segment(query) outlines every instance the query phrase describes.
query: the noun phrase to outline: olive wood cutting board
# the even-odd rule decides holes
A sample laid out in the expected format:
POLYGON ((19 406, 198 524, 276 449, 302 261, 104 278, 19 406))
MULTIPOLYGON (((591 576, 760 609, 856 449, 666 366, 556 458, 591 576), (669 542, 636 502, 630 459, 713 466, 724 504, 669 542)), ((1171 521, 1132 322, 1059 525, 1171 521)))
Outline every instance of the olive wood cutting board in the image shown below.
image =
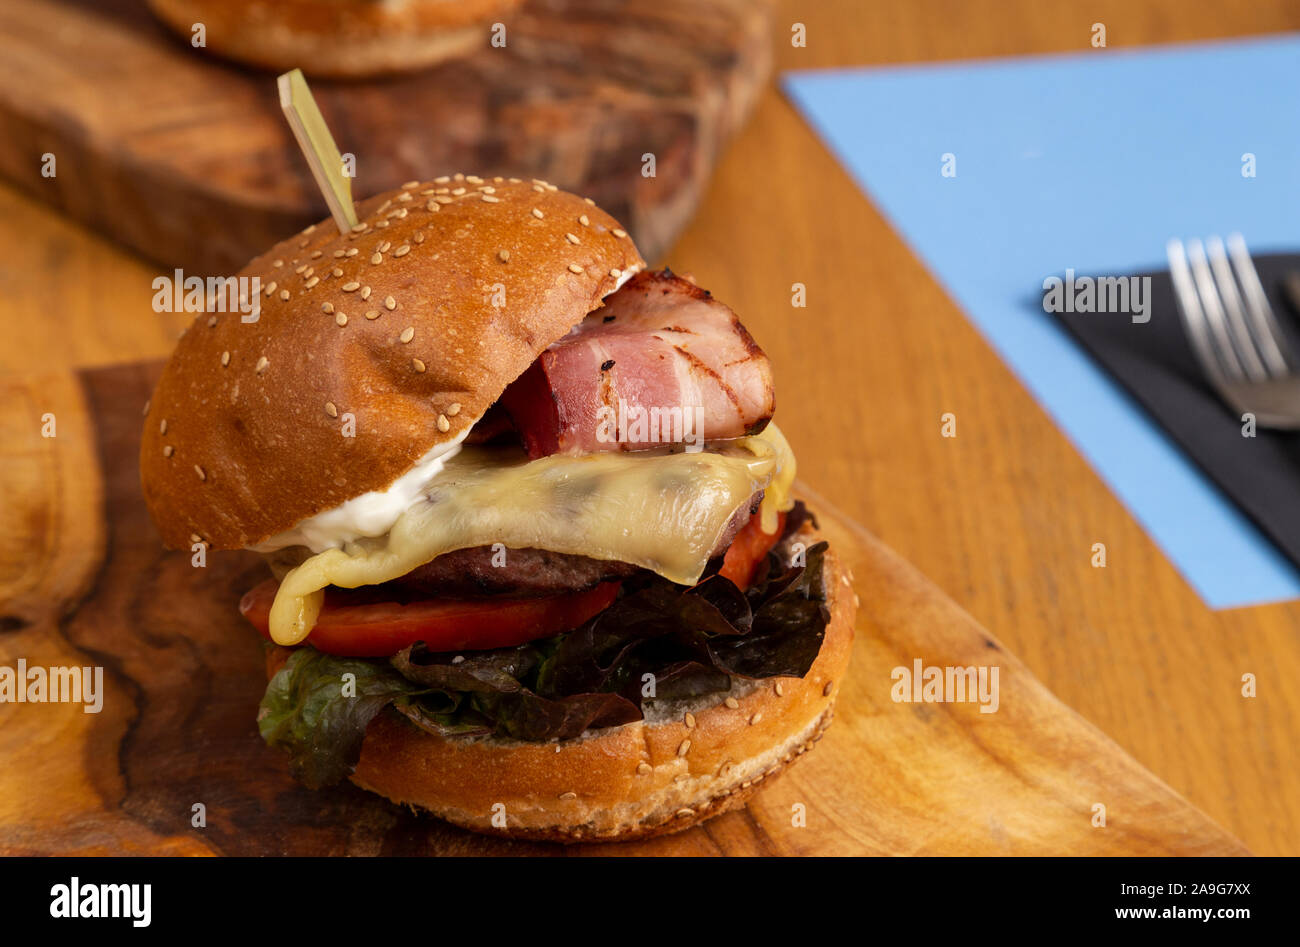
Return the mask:
MULTIPOLYGON (((493 48, 486 23, 481 50, 413 75, 349 82, 315 80, 312 89, 342 152, 356 155, 356 198, 448 172, 537 177, 592 198, 626 225, 648 259, 657 258, 691 216, 722 146, 743 121, 771 69, 772 0, 532 0, 504 19, 506 46, 493 48), (654 177, 644 176, 645 155, 654 155, 654 177)), ((279 107, 274 74, 230 64, 164 29, 139 0, 6 0, 0 7, 0 174, 35 196, 160 263, 203 275, 228 274, 274 243, 329 214, 279 107), (44 154, 55 155, 55 176, 42 176, 44 154)))
POLYGON ((88 715, 76 704, 0 704, 0 854, 657 854, 661 855, 948 854, 1248 855, 1237 841, 1056 698, 986 631, 894 553, 807 488, 803 492, 832 546, 851 566, 861 600, 852 665, 839 693, 834 725, 817 747, 741 809, 679 834, 634 844, 564 846, 490 839, 414 814, 348 785, 315 793, 293 783, 282 754, 262 744, 254 719, 265 681, 261 641, 236 612, 238 597, 265 574, 256 555, 213 552, 204 568, 192 567, 189 554, 164 552, 139 492, 137 454, 143 405, 160 370, 155 363, 0 381, 0 492, 6 507, 0 534, 0 666, 104 666, 103 711, 88 715), (926 665, 999 667, 998 711, 981 714, 973 703, 895 703, 891 670, 920 658, 926 665), (192 826, 195 804, 205 807, 206 827, 192 826), (1093 825, 1098 804, 1105 806, 1106 826, 1093 825), (55 437, 41 436, 52 415, 55 437))

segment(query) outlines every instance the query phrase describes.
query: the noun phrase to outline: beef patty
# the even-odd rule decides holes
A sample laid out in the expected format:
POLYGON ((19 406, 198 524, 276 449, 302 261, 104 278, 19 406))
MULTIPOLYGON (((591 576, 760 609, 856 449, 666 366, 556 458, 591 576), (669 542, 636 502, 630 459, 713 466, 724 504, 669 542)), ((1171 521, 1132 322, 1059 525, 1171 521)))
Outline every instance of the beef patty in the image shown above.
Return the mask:
MULTIPOLYGON (((506 594, 520 596, 538 596, 590 588, 603 581, 626 578, 640 571, 640 567, 631 564, 530 548, 505 550, 503 564, 494 565, 492 546, 476 546, 447 553, 384 585, 411 597, 434 597, 442 595, 456 597, 506 594)), ((714 551, 714 556, 723 554, 738 532, 756 512, 763 495, 762 490, 736 512, 726 526, 714 551)))

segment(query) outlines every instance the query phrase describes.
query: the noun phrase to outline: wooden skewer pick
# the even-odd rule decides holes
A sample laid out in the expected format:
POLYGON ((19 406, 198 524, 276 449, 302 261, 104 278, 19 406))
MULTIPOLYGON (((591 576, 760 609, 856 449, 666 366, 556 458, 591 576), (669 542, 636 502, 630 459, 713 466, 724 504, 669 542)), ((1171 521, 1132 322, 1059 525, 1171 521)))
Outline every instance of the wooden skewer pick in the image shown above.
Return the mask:
POLYGON ((277 81, 281 107, 340 231, 346 234, 358 221, 351 194, 351 179, 342 173, 342 159, 338 149, 300 69, 295 69, 279 76, 277 81))

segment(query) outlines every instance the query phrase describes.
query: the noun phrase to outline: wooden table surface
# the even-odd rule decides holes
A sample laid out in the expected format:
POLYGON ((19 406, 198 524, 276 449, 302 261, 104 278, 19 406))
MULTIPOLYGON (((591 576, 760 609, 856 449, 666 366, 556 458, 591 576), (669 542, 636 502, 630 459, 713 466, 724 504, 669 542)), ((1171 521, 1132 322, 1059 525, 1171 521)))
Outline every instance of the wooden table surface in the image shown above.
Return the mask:
MULTIPOLYGON (((1300 629, 1300 602, 1210 612, 956 308, 773 86, 724 158, 696 220, 667 259, 733 306, 774 359, 779 377, 780 422, 799 455, 801 476, 911 561, 1002 640, 1050 689, 1258 854, 1300 854, 1300 629), (791 309, 790 286, 807 284, 808 309, 791 309), (940 437, 940 416, 958 415, 957 438, 940 437), (1106 543, 1108 568, 1090 567, 1091 546, 1106 543), (1241 677, 1256 674, 1258 696, 1241 696, 1241 677)), ((1087 50, 1092 23, 1105 22, 1110 48, 1300 29, 1300 6, 1281 0, 1240 4, 1170 0, 910 2, 879 3, 785 0, 775 37, 778 70, 1087 50), (790 47, 790 23, 807 24, 808 48, 790 47)), ((0 373, 25 373, 165 356, 186 317, 152 312, 154 267, 0 185, 0 313, 6 330, 0 373)))

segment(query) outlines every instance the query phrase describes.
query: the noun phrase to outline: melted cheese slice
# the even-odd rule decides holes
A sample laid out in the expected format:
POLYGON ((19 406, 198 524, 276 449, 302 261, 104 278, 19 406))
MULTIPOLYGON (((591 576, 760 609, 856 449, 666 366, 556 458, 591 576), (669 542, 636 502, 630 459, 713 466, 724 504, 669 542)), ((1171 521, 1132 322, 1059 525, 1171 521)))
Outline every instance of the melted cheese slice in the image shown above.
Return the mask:
POLYGON ((354 588, 393 580, 445 553, 464 548, 499 543, 509 548, 531 548, 636 564, 685 586, 697 582, 732 515, 758 490, 766 490, 760 513, 762 529, 774 533, 778 514, 794 505, 790 495, 796 464, 788 443, 773 423, 760 434, 728 441, 696 453, 670 453, 663 449, 575 456, 553 455, 533 461, 522 460, 517 449, 466 448, 452 459, 385 536, 364 539, 311 556, 284 576, 269 616, 271 638, 280 645, 294 645, 306 638, 317 620, 327 586, 354 588))

